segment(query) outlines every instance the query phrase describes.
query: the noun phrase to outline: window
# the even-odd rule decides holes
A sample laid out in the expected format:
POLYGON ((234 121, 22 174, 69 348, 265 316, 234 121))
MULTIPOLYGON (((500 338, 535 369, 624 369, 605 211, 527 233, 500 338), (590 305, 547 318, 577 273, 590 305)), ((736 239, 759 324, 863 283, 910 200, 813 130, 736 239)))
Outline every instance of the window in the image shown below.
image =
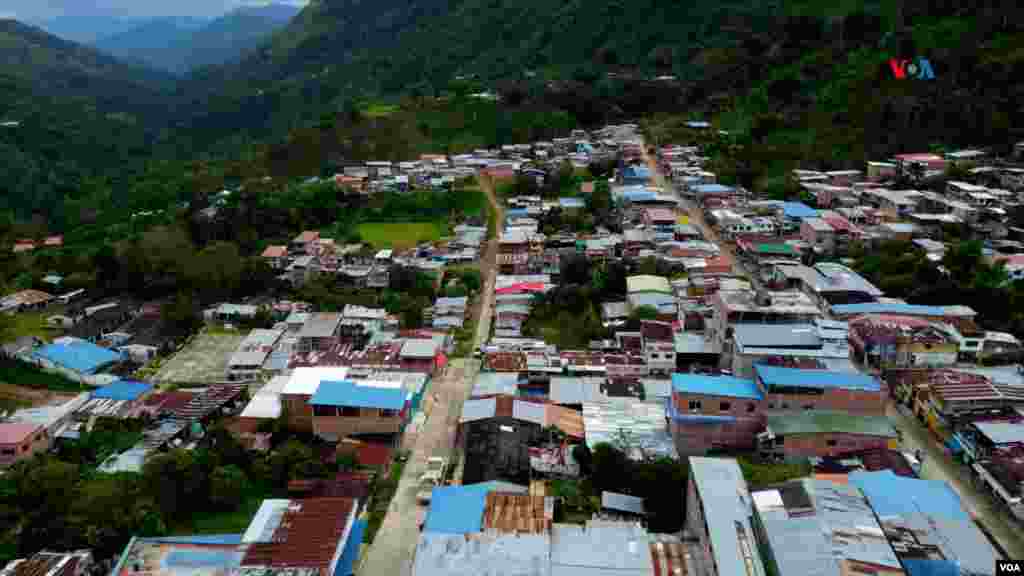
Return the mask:
POLYGON ((731 402, 721 402, 720 405, 720 411, 726 412, 730 410, 731 406, 731 402))
POLYGON ((0 454, 2 454, 6 456, 11 456, 15 455, 15 449, 6 448, 1 450, 0 449, 0 454))
POLYGON ((746 410, 747 413, 752 413, 756 410, 756 406, 755 403, 749 402, 751 403, 747 403, 746 410))
POLYGON ((341 407, 341 416, 346 417, 360 417, 360 409, 357 407, 341 407))
POLYGON ((22 451, 24 452, 28 452, 30 448, 30 444, 27 443, 22 446, 22 451))
POLYGON ((319 405, 314 405, 313 408, 314 416, 321 417, 328 417, 337 416, 337 408, 333 406, 319 405))
POLYGON ((812 404, 807 404, 803 405, 803 407, 804 410, 812 410, 814 409, 814 405, 812 404))
POLYGON ((789 409, 790 407, 789 403, 785 402, 784 401, 781 405, 781 409, 789 409))
POLYGON ((837 441, 833 439, 834 440, 827 440, 826 445, 829 447, 833 447, 837 446, 837 441))
POLYGON ((692 411, 697 411, 701 409, 701 401, 695 401, 691 400, 690 402, 689 400, 689 410, 692 411))
POLYGON ((385 409, 380 409, 380 417, 385 418, 391 418, 397 416, 398 412, 397 410, 385 409))
MULTIPOLYGON (((768 407, 770 409, 775 409, 776 405, 774 402, 769 402, 768 407)), ((750 411, 749 408, 748 411, 750 411)))

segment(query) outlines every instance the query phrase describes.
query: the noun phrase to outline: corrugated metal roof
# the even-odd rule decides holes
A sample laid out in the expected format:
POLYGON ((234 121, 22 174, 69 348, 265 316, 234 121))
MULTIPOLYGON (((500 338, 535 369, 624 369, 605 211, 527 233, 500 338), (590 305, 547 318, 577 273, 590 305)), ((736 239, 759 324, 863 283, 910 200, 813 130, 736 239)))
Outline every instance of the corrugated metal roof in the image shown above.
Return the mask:
POLYGON ((730 376, 719 376, 696 374, 673 373, 672 378, 672 385, 675 390, 682 393, 711 395, 753 399, 760 400, 763 396, 753 380, 743 379, 730 376))
POLYGON ((992 442, 997 445, 1024 442, 1024 425, 1014 422, 1000 422, 976 422, 972 424, 976 428, 992 442))
POLYGON ((675 444, 666 429, 664 401, 660 400, 653 403, 636 401, 632 399, 616 399, 601 402, 583 404, 583 415, 586 444, 592 449, 599 443, 610 443, 616 446, 623 437, 628 444, 623 447, 632 459, 639 459, 646 455, 662 456, 672 458, 677 458, 675 444))
POLYGON ((833 314, 843 316, 869 314, 886 314, 916 316, 975 316, 976 314, 973 310, 967 307, 931 306, 897 303, 890 303, 876 302, 872 303, 834 305, 830 308, 833 314))
POLYGON ((282 390, 282 394, 295 395, 313 395, 319 387, 321 381, 338 381, 345 380, 348 374, 349 368, 334 366, 319 366, 315 367, 297 367, 291 373, 288 381, 282 390))
POLYGON ((111 384, 98 389, 92 392, 92 397, 96 398, 127 401, 131 401, 135 400, 153 388, 151 384, 129 380, 118 380, 111 384))
POLYGON ((645 514, 644 503, 644 499, 639 497, 608 491, 603 491, 601 495, 602 508, 611 510, 627 512, 634 514, 641 515, 645 514))
POLYGON ((463 405, 462 414, 460 418, 460 423, 470 422, 495 417, 497 408, 497 401, 494 397, 484 399, 475 399, 467 400, 463 405))
POLYGON ((653 570, 653 562, 649 547, 650 535, 638 523, 602 521, 591 521, 585 526, 566 524, 556 524, 552 526, 550 556, 553 575, 582 574, 622 575, 651 574, 653 570))
POLYGON ((708 536, 719 575, 737 575, 764 576, 766 572, 758 553, 750 520, 752 513, 752 501, 740 468, 735 459, 724 458, 689 457, 690 476, 695 484, 704 510, 704 516, 709 532, 708 536), (753 575, 749 572, 741 544, 742 539, 747 540, 747 549, 752 552, 749 556, 750 565, 753 569, 753 575))
POLYGON ((550 576, 550 563, 548 557, 550 546, 550 537, 546 534, 515 534, 487 533, 474 535, 469 538, 460 534, 431 533, 423 532, 416 549, 413 570, 413 576, 479 576, 487 574, 494 576, 550 576))
POLYGON ((533 423, 543 427, 547 424, 546 411, 546 404, 526 402, 517 400, 512 404, 512 415, 515 419, 533 423))
POLYGON ((658 292, 668 294, 672 293, 670 284, 666 278, 661 276, 647 275, 635 275, 627 278, 627 293, 648 292, 658 292))
POLYGON ((817 327, 811 324, 763 324, 741 323, 734 326, 733 337, 737 346, 784 348, 790 347, 811 348, 820 347, 821 343, 817 327))
POLYGON ((291 500, 279 518, 276 525, 267 524, 264 532, 247 547, 240 566, 287 568, 317 568, 324 574, 333 570, 348 540, 355 517, 356 502, 349 498, 309 498, 300 500, 291 500))
POLYGON ((881 391, 881 386, 878 380, 868 375, 853 373, 843 373, 820 370, 807 370, 779 367, 762 364, 754 364, 754 371, 764 384, 768 386, 792 386, 828 389, 832 388, 865 391, 881 391))
POLYGON ((108 364, 122 360, 124 356, 84 340, 73 339, 65 344, 49 344, 32 352, 34 357, 41 358, 76 372, 90 374, 108 364))
POLYGON ((433 358, 437 351, 437 347, 433 339, 408 339, 403 343, 400 354, 404 358, 433 358))
POLYGON ((347 380, 338 382, 330 381, 322 382, 308 403, 312 405, 318 405, 401 410, 404 406, 407 393, 400 385, 394 387, 372 386, 360 385, 354 381, 347 380))
MULTIPOLYGON (((433 488, 430 506, 424 526, 423 532, 453 534, 467 534, 481 532, 488 493, 497 489, 489 483, 481 483, 458 486, 441 486, 433 488)), ((522 493, 526 493, 527 487, 519 487, 522 493)))
POLYGON ((784 484, 782 490, 799 490, 806 494, 811 505, 810 514, 804 509, 787 510, 786 498, 779 497, 780 489, 757 492, 752 495, 767 538, 767 543, 781 574, 798 574, 802 576, 841 576, 847 573, 840 565, 841 561, 850 560, 896 570, 902 568, 865 498, 856 488, 828 481, 807 479, 784 484))

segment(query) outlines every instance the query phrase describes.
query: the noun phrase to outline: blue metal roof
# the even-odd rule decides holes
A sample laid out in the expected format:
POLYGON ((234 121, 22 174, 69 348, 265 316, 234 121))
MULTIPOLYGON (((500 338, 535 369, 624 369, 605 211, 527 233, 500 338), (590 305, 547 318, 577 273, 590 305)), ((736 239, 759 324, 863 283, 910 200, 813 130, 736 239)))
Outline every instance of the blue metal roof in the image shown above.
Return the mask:
POLYGON ((945 308, 941 306, 930 306, 909 304, 891 303, 862 303, 856 304, 832 305, 831 310, 835 315, 883 314, 895 314, 929 316, 942 316, 945 312, 945 308))
POLYGON ((401 388, 389 388, 369 386, 361 386, 351 381, 327 381, 321 382, 316 392, 307 403, 313 405, 320 405, 401 410, 405 404, 406 392, 401 388))
POLYGON ((334 572, 335 576, 351 576, 354 572, 354 565, 359 556, 360 548, 363 538, 363 536, 368 524, 366 520, 358 519, 354 522, 344 548, 342 555, 334 572))
POLYGON ((644 190, 638 190, 634 191, 632 190, 623 192, 623 198, 629 201, 634 202, 655 200, 657 197, 656 193, 644 190))
POLYGON ((779 367, 756 363, 753 367, 756 374, 766 386, 793 386, 825 389, 830 388, 865 391, 879 391, 881 387, 877 379, 865 374, 836 372, 824 370, 811 370, 779 367))
POLYGON ((561 207, 566 208, 581 208, 585 206, 583 199, 572 197, 564 197, 559 199, 559 203, 561 207))
POLYGON ((44 359, 79 373, 92 374, 98 369, 110 363, 122 360, 122 356, 119 354, 86 341, 77 340, 66 344, 49 344, 34 352, 34 356, 44 359))
POLYGON ((442 486, 433 488, 430 505, 424 526, 423 532, 436 532, 452 534, 464 534, 480 532, 486 503, 486 494, 490 491, 489 487, 480 485, 470 485, 468 486, 442 486))
POLYGON ((901 516, 922 513, 958 522, 972 523, 971 518, 963 508, 960 498, 945 481, 910 478, 896 475, 890 470, 871 472, 857 471, 849 474, 849 482, 861 490, 868 499, 872 507, 879 516, 901 516))
POLYGON ((718 193, 732 192, 735 188, 719 184, 703 184, 692 187, 693 191, 698 195, 718 193))
POLYGON ((948 560, 937 560, 917 558, 903 558, 902 563, 908 576, 961 576, 960 568, 956 562, 948 560))
POLYGON ((754 380, 743 379, 730 376, 719 376, 695 374, 673 373, 672 378, 673 390, 683 393, 733 397, 755 399, 759 400, 763 397, 754 380))
POLYGON ((799 202, 783 202, 783 210, 786 217, 799 219, 815 217, 818 215, 818 211, 803 203, 799 202))
POLYGON ((649 169, 645 166, 639 165, 632 165, 627 167, 623 171, 623 177, 626 178, 636 179, 641 178, 650 178, 651 174, 649 169))
POLYGON ((119 380, 92 392, 92 398, 128 401, 133 401, 152 389, 152 385, 141 382, 129 380, 119 380))

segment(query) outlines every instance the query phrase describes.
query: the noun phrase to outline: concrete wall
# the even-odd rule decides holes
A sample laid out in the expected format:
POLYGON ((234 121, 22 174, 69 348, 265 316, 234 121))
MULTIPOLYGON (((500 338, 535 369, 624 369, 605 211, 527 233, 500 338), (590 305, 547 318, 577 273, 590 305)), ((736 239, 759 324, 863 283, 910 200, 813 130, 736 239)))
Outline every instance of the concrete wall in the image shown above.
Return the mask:
POLYGON ((797 435, 789 434, 784 437, 782 449, 786 457, 822 457, 854 452, 876 449, 885 449, 889 447, 889 437, 836 433, 821 433, 819 434, 803 434, 797 435))
POLYGON ((823 395, 799 394, 784 394, 770 393, 766 395, 765 402, 766 410, 803 410, 806 405, 811 405, 816 410, 835 410, 857 415, 880 415, 885 413, 885 405, 888 394, 887 388, 883 382, 881 391, 876 392, 836 389, 827 389, 823 395))
POLYGON ((380 416, 380 411, 375 409, 360 409, 360 416, 314 416, 312 420, 314 433, 322 437, 332 439, 340 439, 350 435, 365 434, 397 434, 401 432, 402 424, 402 418, 400 414, 394 416, 384 417, 380 416))
POLYGON ((289 426, 297 430, 306 431, 313 431, 313 413, 312 408, 308 403, 311 395, 302 395, 282 394, 282 403, 287 415, 289 426))
POLYGON ((684 455, 701 455, 714 448, 754 448, 756 441, 756 435, 764 430, 765 422, 762 405, 758 401, 736 398, 690 394, 681 394, 674 391, 672 400, 679 414, 701 416, 728 416, 736 419, 731 421, 715 422, 697 421, 689 422, 684 419, 671 419, 670 430, 678 452, 684 455), (689 407, 690 401, 700 401, 702 406, 696 411, 691 411, 689 407), (723 402, 728 406, 723 410, 723 402))
POLYGON ((44 452, 49 449, 50 443, 50 437, 41 426, 37 431, 33 433, 30 437, 20 444, 0 444, 0 468, 9 466, 19 461, 33 457, 37 453, 44 452))

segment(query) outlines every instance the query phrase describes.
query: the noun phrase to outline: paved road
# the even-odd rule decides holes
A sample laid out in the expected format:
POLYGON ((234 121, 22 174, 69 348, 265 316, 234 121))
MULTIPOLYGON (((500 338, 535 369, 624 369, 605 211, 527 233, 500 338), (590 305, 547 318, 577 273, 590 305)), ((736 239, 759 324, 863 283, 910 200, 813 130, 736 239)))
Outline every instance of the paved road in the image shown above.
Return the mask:
POLYGON ((1020 526, 1008 517, 998 504, 986 493, 979 491, 974 485, 967 468, 952 461, 934 439, 929 431, 911 416, 898 409, 891 402, 887 410, 890 419, 902 433, 902 446, 910 452, 920 448, 926 456, 922 465, 921 477, 928 479, 945 480, 960 496, 969 513, 976 518, 1007 552, 1011 558, 1024 558, 1024 540, 1020 526))
MULTIPOLYGON (((436 456, 462 462, 461 454, 456 455, 455 443, 458 423, 463 404, 469 395, 481 364, 477 359, 452 359, 441 377, 432 384, 431 394, 424 400, 424 411, 428 416, 414 437, 411 453, 383 523, 358 570, 359 576, 410 576, 419 534, 417 519, 419 508, 416 502, 419 478, 426 470, 426 459, 436 456)), ((490 333, 490 324, 493 311, 497 240, 489 240, 481 258, 482 290, 473 314, 478 320, 474 348, 486 343, 490 333)), ((497 212, 499 225, 503 223, 503 212, 489 180, 481 183, 493 208, 497 212)), ((461 477, 457 470, 456 478, 461 477)))

